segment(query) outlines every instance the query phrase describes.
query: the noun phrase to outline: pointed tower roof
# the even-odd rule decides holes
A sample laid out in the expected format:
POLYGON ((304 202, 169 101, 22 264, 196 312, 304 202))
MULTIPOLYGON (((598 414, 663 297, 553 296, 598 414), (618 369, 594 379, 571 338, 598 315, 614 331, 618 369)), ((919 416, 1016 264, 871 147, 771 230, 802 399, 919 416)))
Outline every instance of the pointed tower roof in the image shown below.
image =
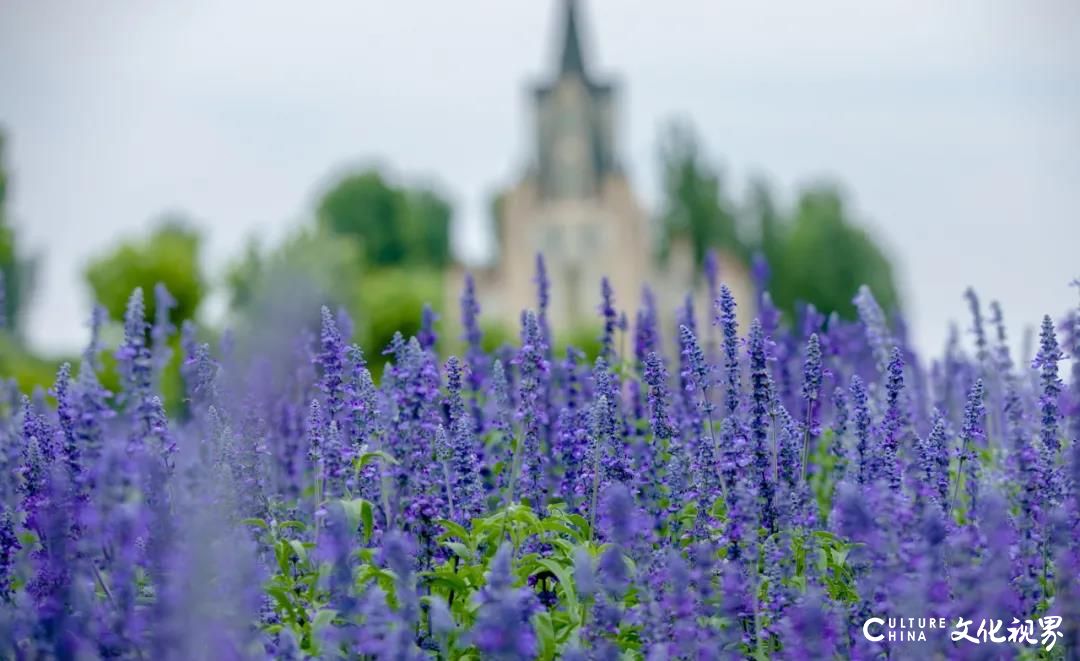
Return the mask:
POLYGON ((584 79, 588 78, 582 49, 578 21, 577 0, 564 0, 564 27, 560 69, 560 76, 575 73, 579 75, 584 79))

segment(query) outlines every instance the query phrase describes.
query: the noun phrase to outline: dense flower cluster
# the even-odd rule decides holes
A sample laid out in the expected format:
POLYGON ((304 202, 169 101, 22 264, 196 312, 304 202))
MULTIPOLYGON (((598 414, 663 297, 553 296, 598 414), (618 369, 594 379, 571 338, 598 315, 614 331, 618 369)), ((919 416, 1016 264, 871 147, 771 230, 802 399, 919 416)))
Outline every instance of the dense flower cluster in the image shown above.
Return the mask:
POLYGON ((940 360, 928 361, 909 347, 901 320, 890 320, 865 287, 854 296, 859 322, 827 318, 807 305, 799 318, 782 323, 765 290, 758 293, 759 318, 739 329, 735 300, 710 256, 706 275, 714 309, 699 319, 689 298, 669 328, 647 290, 631 327, 606 279, 598 291, 601 352, 591 363, 574 347, 556 355, 546 314, 550 293, 543 260, 537 258, 537 310, 523 312, 520 342, 485 352, 480 303, 469 279, 461 302, 464 355, 441 358, 437 315, 425 308, 416 338, 394 337, 383 373, 373 375, 344 315, 323 308, 320 328, 297 339, 295 355, 249 356, 229 342, 217 349, 199 342, 190 323, 180 328, 180 356, 170 357, 169 293, 155 290, 156 319, 147 321, 142 291, 132 294, 115 357, 118 379, 106 379, 99 331, 106 319, 95 309, 91 341, 77 370, 64 364, 51 391, 25 395, 3 382, 0 395, 0 659, 465 658, 513 659, 908 658, 1014 656, 1028 649, 1018 643, 966 647, 943 634, 915 644, 867 638, 862 627, 868 617, 1062 619, 1055 655, 1080 651, 1080 308, 1042 319, 1038 352, 1029 364, 1010 355, 999 305, 985 318, 975 292, 965 294, 974 322, 970 356, 956 336, 940 360), (180 409, 165 411, 161 375, 170 359, 179 360, 185 392, 180 409), (1073 360, 1067 382, 1058 366, 1073 360))

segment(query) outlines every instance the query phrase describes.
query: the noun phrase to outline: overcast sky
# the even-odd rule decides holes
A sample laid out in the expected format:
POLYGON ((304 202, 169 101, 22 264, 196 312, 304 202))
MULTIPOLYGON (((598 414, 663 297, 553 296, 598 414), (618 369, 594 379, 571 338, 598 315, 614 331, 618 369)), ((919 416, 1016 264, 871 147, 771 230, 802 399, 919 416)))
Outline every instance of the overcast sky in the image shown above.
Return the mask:
MULTIPOLYGON (((12 215, 28 245, 45 259, 28 333, 38 348, 71 350, 84 341, 88 298, 80 274, 88 258, 123 236, 139 235, 163 211, 180 210, 193 216, 209 236, 207 262, 213 276, 253 232, 272 240, 308 216, 318 189, 344 165, 379 161, 410 177, 434 181, 452 197, 466 228, 459 243, 471 255, 483 250, 479 229, 492 191, 516 178, 528 154, 529 122, 526 87, 553 67, 557 3, 549 0, 419 0, 315 2, 252 0, 162 2, 7 0, 0 2, 0 123, 9 133, 8 165, 13 172, 12 215)), ((737 193, 752 173, 765 173, 789 193, 799 184, 825 177, 843 182, 862 218, 896 259, 917 343, 937 353, 950 320, 968 323, 960 294, 968 284, 1003 303, 1013 332, 1077 301, 1066 284, 1080 273, 1080 5, 1072 1, 830 1, 733 4, 714 0, 591 0, 584 3, 587 51, 598 68, 622 81, 621 144, 635 184, 647 206, 656 207, 656 129, 673 114, 691 117, 737 193)))

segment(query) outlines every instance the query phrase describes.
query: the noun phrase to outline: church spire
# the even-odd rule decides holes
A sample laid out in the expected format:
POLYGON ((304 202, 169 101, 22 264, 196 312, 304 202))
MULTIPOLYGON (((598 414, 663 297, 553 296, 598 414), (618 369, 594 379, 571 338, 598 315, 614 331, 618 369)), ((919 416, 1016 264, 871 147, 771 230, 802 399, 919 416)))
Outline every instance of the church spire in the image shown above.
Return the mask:
POLYGON ((576 0, 564 0, 564 28, 560 72, 560 77, 574 72, 585 79, 587 76, 579 31, 576 0))

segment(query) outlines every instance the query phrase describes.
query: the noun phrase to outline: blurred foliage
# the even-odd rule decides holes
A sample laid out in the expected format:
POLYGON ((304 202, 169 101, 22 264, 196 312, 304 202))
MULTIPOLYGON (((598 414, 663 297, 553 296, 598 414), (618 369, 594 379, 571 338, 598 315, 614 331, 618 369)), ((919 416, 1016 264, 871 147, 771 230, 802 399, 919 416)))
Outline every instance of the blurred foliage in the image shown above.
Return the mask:
POLYGON ((345 176, 325 192, 317 206, 316 214, 320 227, 335 234, 353 238, 360 245, 365 262, 372 267, 408 265, 421 265, 441 268, 449 262, 449 232, 452 210, 449 203, 431 189, 394 185, 375 169, 345 176))
POLYGON ((239 337, 266 350, 291 350, 282 342, 290 342, 301 326, 318 331, 320 306, 326 305, 333 309, 344 307, 353 321, 352 339, 363 348, 370 363, 377 368, 383 361, 382 352, 390 343, 396 330, 407 337, 419 331, 422 307, 429 303, 438 314, 443 298, 442 272, 436 268, 412 267, 390 267, 363 269, 359 245, 318 229, 306 229, 288 238, 277 248, 267 251, 253 241, 242 258, 231 267, 226 278, 234 323, 239 337))
POLYGON ((437 314, 440 310, 443 297, 442 273, 434 269, 416 268, 390 268, 368 271, 365 276, 353 314, 356 325, 355 335, 373 363, 378 363, 383 350, 390 344, 396 331, 400 331, 404 337, 416 335, 420 328, 422 307, 429 303, 437 314))
POLYGON ((11 225, 8 217, 6 204, 9 185, 9 175, 6 167, 5 154, 5 134, 0 130, 0 329, 7 329, 15 340, 19 338, 22 322, 21 313, 30 297, 36 261, 19 254, 16 231, 11 225))
POLYGON ((0 331, 0 379, 14 379, 18 385, 21 392, 32 392, 37 388, 48 389, 52 384, 61 361, 44 359, 33 355, 17 343, 11 334, 0 331))
POLYGON ((767 259, 772 274, 767 286, 775 304, 792 320, 799 303, 811 303, 825 315, 835 311, 850 320, 855 315, 852 298, 860 285, 867 284, 885 311, 901 309, 890 261, 871 235, 854 221, 840 191, 834 184, 816 184, 800 191, 793 209, 784 209, 777 203, 768 182, 762 178, 751 180, 746 198, 740 205, 727 197, 720 176, 710 164, 692 127, 686 122, 672 122, 662 134, 660 154, 664 201, 660 218, 662 257, 677 235, 689 239, 699 267, 709 247, 721 248, 745 259, 754 251, 767 259))
POLYGON ((169 317, 174 326, 186 319, 193 319, 204 294, 206 286, 200 262, 201 239, 196 230, 179 218, 168 217, 161 220, 151 234, 141 241, 125 241, 109 252, 91 261, 85 271, 85 277, 97 302, 104 306, 112 319, 122 319, 129 298, 136 287, 142 287, 145 297, 147 320, 155 319, 155 303, 153 294, 156 284, 163 283, 178 304, 169 317))
POLYGON ((866 231, 850 222, 842 194, 835 187, 817 186, 803 191, 800 195, 790 220, 771 248, 776 256, 770 260, 773 274, 769 289, 778 307, 790 312, 798 302, 811 302, 821 311, 828 313, 834 311, 852 320, 856 314, 852 301, 853 293, 863 284, 869 286, 879 304, 887 311, 898 310, 900 303, 890 262, 866 231))
POLYGON ((722 246, 744 259, 749 253, 736 232, 736 213, 734 205, 726 195, 719 172, 711 166, 691 125, 685 121, 674 121, 662 131, 660 153, 663 202, 661 213, 661 256, 666 257, 673 237, 684 236, 690 240, 696 263, 700 268, 709 247, 722 246))
POLYGON ((286 238, 278 245, 268 249, 253 239, 240 259, 229 267, 225 279, 229 303, 229 318, 227 325, 231 330, 239 355, 287 355, 297 349, 294 340, 305 328, 317 333, 320 322, 320 307, 326 305, 333 309, 358 300, 363 277, 359 250, 355 243, 306 226, 286 238))
MULTIPOLYGON (((592 364, 600 354, 602 328, 598 325, 591 325, 574 328, 555 335, 553 345, 553 356, 557 359, 565 358, 567 348, 571 346, 584 353, 584 364, 592 364)), ((616 330, 616 351, 625 356, 625 351, 620 350, 624 348, 632 352, 632 347, 620 347, 620 335, 625 335, 616 330)))

